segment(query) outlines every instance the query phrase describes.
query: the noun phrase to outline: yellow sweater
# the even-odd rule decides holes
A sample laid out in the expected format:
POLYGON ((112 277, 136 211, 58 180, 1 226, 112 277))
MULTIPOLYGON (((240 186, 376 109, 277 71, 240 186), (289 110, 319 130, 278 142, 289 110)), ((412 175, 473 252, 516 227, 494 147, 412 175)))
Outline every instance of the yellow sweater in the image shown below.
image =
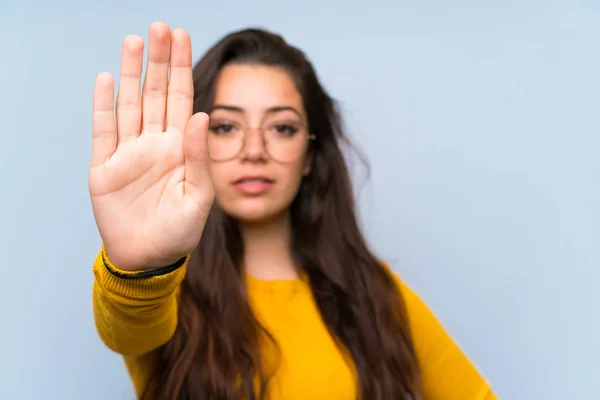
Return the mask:
MULTIPOLYGON (((247 281, 253 312, 275 338, 281 351, 280 364, 270 386, 272 400, 354 400, 357 393, 351 372, 324 325, 312 297, 308 284, 302 280, 263 281, 248 277, 247 281)), ((177 290, 186 272, 187 261, 179 268, 161 275, 144 278, 127 279, 136 272, 123 272, 109 262, 102 248, 94 264, 93 307, 96 326, 100 337, 109 348, 122 355, 138 396, 145 386, 154 362, 154 350, 171 338, 177 324, 177 290)), ((425 400, 497 400, 489 385, 459 348, 424 302, 396 276, 407 306, 414 341, 423 379, 425 400)))

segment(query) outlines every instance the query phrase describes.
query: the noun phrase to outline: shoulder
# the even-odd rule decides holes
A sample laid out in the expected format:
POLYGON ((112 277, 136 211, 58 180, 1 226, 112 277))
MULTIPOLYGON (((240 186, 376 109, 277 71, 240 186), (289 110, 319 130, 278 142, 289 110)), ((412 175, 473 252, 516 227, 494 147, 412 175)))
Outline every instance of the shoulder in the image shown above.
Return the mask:
POLYGON ((449 333, 430 307, 401 277, 399 273, 394 271, 388 264, 383 263, 395 282, 401 295, 406 310, 416 354, 420 364, 426 398, 447 399, 465 398, 474 399, 497 399, 485 378, 449 333))
POLYGON ((417 293, 413 289, 410 285, 406 283, 399 273, 392 268, 389 263, 385 262, 381 262, 382 266, 388 273, 391 277, 402 297, 409 313, 414 308, 420 304, 424 305, 423 301, 417 293))
POLYGON ((384 262, 382 264, 392 278, 401 297, 408 319, 415 341, 426 340, 432 339, 436 340, 445 335, 445 329, 436 315, 429 305, 415 289, 403 279, 399 272, 395 271, 388 263, 384 262), (438 336, 434 338, 431 336, 438 336))

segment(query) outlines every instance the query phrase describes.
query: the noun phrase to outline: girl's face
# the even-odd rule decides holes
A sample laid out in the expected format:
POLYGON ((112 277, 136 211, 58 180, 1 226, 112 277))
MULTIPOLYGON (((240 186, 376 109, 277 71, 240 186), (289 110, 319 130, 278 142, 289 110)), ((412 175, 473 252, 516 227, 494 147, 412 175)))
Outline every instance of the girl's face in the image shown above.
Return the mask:
POLYGON ((254 223, 270 220, 286 213, 297 192, 304 176, 310 172, 309 142, 310 136, 307 130, 307 120, 301 96, 289 74, 281 68, 258 65, 233 64, 223 68, 218 76, 214 104, 210 114, 208 143, 211 160, 211 171, 217 204, 229 215, 241 222, 254 223))

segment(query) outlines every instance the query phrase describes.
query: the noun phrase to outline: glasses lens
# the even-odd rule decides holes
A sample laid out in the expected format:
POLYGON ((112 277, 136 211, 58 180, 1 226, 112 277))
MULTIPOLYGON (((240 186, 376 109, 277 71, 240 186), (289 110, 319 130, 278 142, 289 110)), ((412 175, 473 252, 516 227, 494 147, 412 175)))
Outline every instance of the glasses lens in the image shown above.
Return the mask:
POLYGON ((274 123, 266 126, 264 132, 267 149, 270 156, 275 160, 282 162, 289 162, 294 161, 301 157, 306 151, 308 144, 307 136, 305 131, 302 126, 297 123, 274 123))
POLYGON ((243 145, 243 138, 244 136, 243 129, 234 123, 214 121, 216 122, 210 125, 208 133, 208 150, 211 159, 215 161, 225 161, 236 157, 239 153, 243 145))

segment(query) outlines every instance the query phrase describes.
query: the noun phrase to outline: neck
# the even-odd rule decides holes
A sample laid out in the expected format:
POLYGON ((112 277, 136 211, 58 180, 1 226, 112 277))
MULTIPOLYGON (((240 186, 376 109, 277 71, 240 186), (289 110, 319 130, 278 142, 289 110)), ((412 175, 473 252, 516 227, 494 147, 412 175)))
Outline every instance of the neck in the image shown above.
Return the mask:
POLYGON ((264 280, 270 280, 293 279, 297 276, 297 270, 291 254, 291 233, 289 213, 285 213, 270 220, 257 223, 241 223, 240 228, 244 245, 244 269, 247 274, 257 279, 264 280))

